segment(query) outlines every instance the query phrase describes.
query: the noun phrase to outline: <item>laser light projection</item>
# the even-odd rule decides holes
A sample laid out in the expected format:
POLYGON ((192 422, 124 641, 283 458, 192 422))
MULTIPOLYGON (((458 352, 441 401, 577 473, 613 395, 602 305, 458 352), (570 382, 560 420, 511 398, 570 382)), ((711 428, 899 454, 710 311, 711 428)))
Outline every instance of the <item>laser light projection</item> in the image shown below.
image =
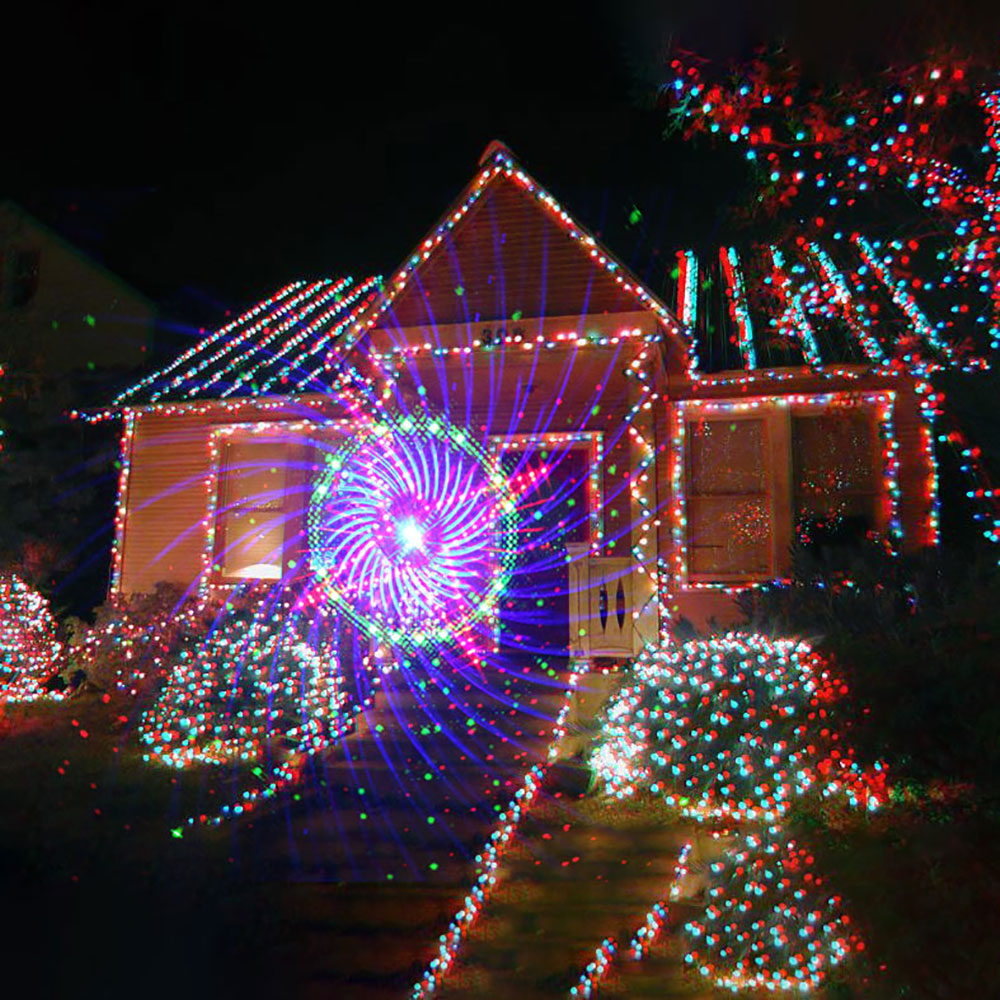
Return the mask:
POLYGON ((319 588, 328 600, 376 639, 405 646, 418 646, 463 635, 478 623, 493 624, 498 596, 506 588, 516 547, 515 501, 499 463, 461 429, 420 415, 369 423, 347 441, 332 447, 313 487, 307 516, 312 570, 319 588))

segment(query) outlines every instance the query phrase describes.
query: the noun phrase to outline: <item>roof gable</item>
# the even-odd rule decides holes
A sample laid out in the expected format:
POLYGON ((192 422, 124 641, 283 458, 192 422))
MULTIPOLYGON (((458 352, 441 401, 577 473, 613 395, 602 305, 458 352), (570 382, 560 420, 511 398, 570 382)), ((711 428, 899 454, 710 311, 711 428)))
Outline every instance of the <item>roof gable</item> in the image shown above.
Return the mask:
POLYGON ((376 327, 424 327, 550 316, 583 316, 648 310, 655 315, 662 331, 675 341, 687 358, 689 371, 697 367, 692 345, 669 310, 517 163, 502 144, 492 143, 484 155, 482 169, 387 284, 382 297, 359 316, 349 338, 352 344, 376 327))

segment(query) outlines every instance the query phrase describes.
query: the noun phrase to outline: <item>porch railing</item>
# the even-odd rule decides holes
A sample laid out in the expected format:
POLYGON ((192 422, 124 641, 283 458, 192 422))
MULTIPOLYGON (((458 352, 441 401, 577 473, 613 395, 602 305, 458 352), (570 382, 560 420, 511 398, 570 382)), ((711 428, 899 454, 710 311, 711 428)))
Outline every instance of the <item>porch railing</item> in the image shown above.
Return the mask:
POLYGON ((589 555, 587 545, 568 545, 570 646, 570 655, 583 656, 631 657, 634 652, 632 560, 628 557, 598 557, 589 555))

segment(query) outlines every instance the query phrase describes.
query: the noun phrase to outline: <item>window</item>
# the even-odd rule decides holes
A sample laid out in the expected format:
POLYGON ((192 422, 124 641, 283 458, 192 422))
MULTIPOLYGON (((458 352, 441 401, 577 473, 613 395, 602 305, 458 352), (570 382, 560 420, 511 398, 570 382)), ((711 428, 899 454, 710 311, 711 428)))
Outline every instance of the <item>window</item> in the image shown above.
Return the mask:
POLYGON ((689 575, 720 580, 765 576, 770 572, 772 543, 770 488, 766 457, 766 427, 764 419, 701 419, 688 422, 688 499, 687 507, 689 575))
POLYGON ((12 253, 11 267, 10 304, 17 307, 26 305, 34 296, 38 289, 40 266, 40 252, 36 250, 17 250, 12 253))
POLYGON ((828 550, 857 542, 869 534, 887 529, 891 505, 884 476, 879 410, 891 397, 856 398, 800 397, 788 406, 778 399, 740 403, 691 403, 682 408, 685 446, 683 461, 686 526, 677 528, 675 537, 684 550, 683 573, 694 584, 747 582, 775 577, 789 569, 792 542, 828 550))
POLYGON ((824 545, 856 542, 878 528, 882 497, 876 466, 878 459, 875 425, 871 411, 856 410, 847 412, 792 417, 793 476, 795 531, 796 539, 805 545, 824 545))
POLYGON ((288 447, 284 441, 227 441, 223 449, 216 522, 216 564, 222 580, 278 579, 282 577, 288 510, 288 447))

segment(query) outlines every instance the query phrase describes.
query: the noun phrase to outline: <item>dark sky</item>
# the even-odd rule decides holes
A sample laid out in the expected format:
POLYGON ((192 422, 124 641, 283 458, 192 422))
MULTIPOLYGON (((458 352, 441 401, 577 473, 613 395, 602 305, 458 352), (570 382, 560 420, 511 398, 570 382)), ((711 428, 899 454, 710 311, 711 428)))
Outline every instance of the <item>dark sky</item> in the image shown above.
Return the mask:
POLYGON ((744 55, 761 42, 783 40, 817 78, 856 73, 891 58, 915 58, 932 45, 983 49, 1000 38, 1000 3, 977 7, 966 0, 816 4, 723 0, 538 3, 413 4, 396 13, 388 5, 204 2, 93 5, 77 1, 61 5, 19 4, 4 16, 5 151, 0 168, 0 195, 17 199, 177 314, 212 324, 224 308, 239 308, 295 277, 391 271, 471 176, 479 154, 492 137, 505 139, 528 168, 591 227, 614 230, 636 205, 644 221, 629 237, 643 259, 655 271, 657 250, 711 235, 720 207, 739 179, 731 159, 662 139, 662 120, 643 107, 671 42, 724 61, 744 55))

